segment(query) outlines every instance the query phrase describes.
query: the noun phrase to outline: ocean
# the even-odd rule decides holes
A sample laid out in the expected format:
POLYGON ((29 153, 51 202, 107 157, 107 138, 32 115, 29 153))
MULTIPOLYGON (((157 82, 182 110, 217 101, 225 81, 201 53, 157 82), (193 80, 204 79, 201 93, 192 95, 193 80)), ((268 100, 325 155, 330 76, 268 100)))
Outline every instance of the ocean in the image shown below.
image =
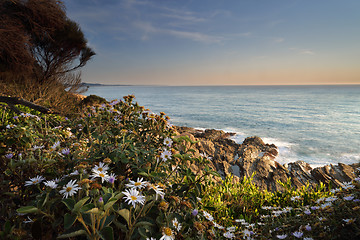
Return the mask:
POLYGON ((202 129, 217 129, 236 133, 233 139, 240 144, 247 136, 259 136, 267 143, 274 143, 279 149, 279 156, 275 159, 282 164, 299 160, 307 162, 313 167, 342 162, 348 164, 360 162, 360 85, 337 85, 335 86, 186 86, 91 86, 84 95, 94 94, 106 98, 107 100, 120 99, 124 96, 134 94, 138 103, 155 113, 164 112, 170 117, 170 122, 175 125, 192 127, 202 129))

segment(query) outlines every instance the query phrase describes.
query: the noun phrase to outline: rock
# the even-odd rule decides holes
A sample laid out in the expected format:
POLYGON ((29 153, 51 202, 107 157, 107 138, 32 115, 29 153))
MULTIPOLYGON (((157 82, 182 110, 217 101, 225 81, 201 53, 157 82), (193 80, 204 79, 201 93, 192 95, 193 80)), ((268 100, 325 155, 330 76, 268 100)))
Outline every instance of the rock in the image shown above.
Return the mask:
POLYGON ((308 164, 302 161, 299 161, 283 165, 279 164, 276 160, 278 153, 278 148, 273 144, 265 144, 261 138, 256 136, 246 138, 241 145, 228 138, 235 133, 227 133, 220 130, 208 129, 204 131, 186 127, 177 127, 177 130, 180 135, 187 135, 193 140, 199 141, 195 147, 195 155, 203 153, 211 157, 211 166, 218 171, 223 178, 227 175, 231 173, 238 182, 245 177, 250 177, 255 173, 253 177, 253 183, 261 189, 272 191, 277 191, 282 189, 276 181, 286 182, 290 177, 292 185, 298 188, 308 183, 313 186, 322 182, 327 185, 330 184, 334 187, 340 187, 342 183, 351 181, 356 177, 355 173, 356 169, 360 164, 347 165, 342 163, 335 165, 329 165, 321 167, 313 168, 308 164))

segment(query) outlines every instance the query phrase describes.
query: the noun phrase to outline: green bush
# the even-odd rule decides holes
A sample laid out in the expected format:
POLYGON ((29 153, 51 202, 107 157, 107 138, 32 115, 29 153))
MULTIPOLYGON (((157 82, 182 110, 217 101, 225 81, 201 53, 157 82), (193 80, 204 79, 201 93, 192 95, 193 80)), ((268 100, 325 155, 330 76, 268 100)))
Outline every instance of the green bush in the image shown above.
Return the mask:
POLYGON ((202 156, 194 156, 194 142, 188 136, 177 136, 164 113, 155 114, 133 102, 134 96, 126 96, 123 100, 90 107, 80 116, 69 119, 54 115, 43 115, 24 107, 18 107, 25 113, 18 116, 7 109, 1 109, 0 144, 1 171, 0 182, 0 227, 0 238, 15 239, 52 239, 57 238, 80 239, 228 239, 278 239, 284 237, 294 240, 298 236, 317 239, 355 239, 359 236, 360 202, 360 178, 341 189, 328 190, 321 184, 313 189, 308 186, 298 189, 291 187, 290 182, 280 183, 285 190, 280 192, 261 191, 251 182, 251 178, 245 178, 240 182, 235 182, 230 176, 219 182, 218 174, 207 166, 210 160, 202 156))

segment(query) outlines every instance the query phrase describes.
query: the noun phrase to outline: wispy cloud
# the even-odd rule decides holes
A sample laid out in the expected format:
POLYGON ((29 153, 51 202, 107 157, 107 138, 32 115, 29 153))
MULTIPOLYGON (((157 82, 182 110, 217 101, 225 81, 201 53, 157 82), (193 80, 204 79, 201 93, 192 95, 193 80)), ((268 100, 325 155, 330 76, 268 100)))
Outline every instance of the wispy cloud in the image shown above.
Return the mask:
POLYGON ((301 50, 299 53, 303 55, 315 55, 315 53, 313 51, 309 50, 301 50))
POLYGON ((194 41, 206 43, 218 43, 222 41, 223 39, 223 37, 217 36, 213 36, 205 34, 198 32, 188 32, 184 31, 168 30, 163 30, 163 32, 173 36, 191 40, 194 41))
POLYGON ((274 38, 273 41, 275 43, 280 43, 285 41, 285 39, 283 38, 274 38))
POLYGON ((206 19, 190 15, 185 15, 169 14, 162 14, 162 16, 169 18, 185 21, 192 22, 205 22, 206 20, 206 19))
POLYGON ((160 28, 154 27, 151 23, 147 22, 136 22, 135 25, 138 28, 144 31, 144 35, 142 36, 142 40, 148 40, 149 38, 149 34, 151 33, 164 34, 169 35, 175 37, 186 39, 198 42, 207 43, 218 43, 225 39, 221 36, 217 36, 209 35, 199 32, 183 31, 170 29, 160 28))
POLYGON ((315 55, 315 52, 311 50, 307 49, 291 48, 288 49, 294 51, 298 54, 305 55, 315 55))

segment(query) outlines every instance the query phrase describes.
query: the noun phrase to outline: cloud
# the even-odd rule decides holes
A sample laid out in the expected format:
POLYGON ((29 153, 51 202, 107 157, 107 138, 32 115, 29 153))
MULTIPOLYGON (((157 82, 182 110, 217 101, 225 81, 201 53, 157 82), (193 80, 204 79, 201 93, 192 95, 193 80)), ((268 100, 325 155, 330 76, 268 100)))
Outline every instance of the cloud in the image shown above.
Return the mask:
POLYGON ((315 55, 315 53, 313 51, 309 50, 301 50, 299 53, 303 55, 315 55))
POLYGON ((283 38, 274 38, 273 42, 274 40, 274 43, 280 43, 285 41, 285 39, 283 38))
POLYGON ((163 30, 163 32, 168 34, 174 36, 187 39, 194 41, 206 43, 218 43, 222 41, 223 39, 222 37, 214 36, 209 35, 197 32, 191 32, 172 30, 163 30))
POLYGON ((315 52, 311 50, 307 49, 291 48, 289 48, 289 50, 297 52, 298 54, 305 55, 315 55, 315 52))
POLYGON ((162 16, 169 18, 171 18, 184 21, 193 22, 205 22, 206 20, 207 19, 196 17, 197 16, 185 15, 169 14, 162 14, 162 16))
POLYGON ((135 25, 138 28, 144 31, 144 35, 142 36, 142 40, 148 40, 149 38, 149 34, 151 33, 155 33, 168 35, 176 37, 204 43, 217 43, 221 42, 224 38, 220 36, 215 36, 209 35, 199 32, 182 31, 169 29, 162 28, 158 28, 154 27, 151 23, 147 22, 136 22, 135 25))

